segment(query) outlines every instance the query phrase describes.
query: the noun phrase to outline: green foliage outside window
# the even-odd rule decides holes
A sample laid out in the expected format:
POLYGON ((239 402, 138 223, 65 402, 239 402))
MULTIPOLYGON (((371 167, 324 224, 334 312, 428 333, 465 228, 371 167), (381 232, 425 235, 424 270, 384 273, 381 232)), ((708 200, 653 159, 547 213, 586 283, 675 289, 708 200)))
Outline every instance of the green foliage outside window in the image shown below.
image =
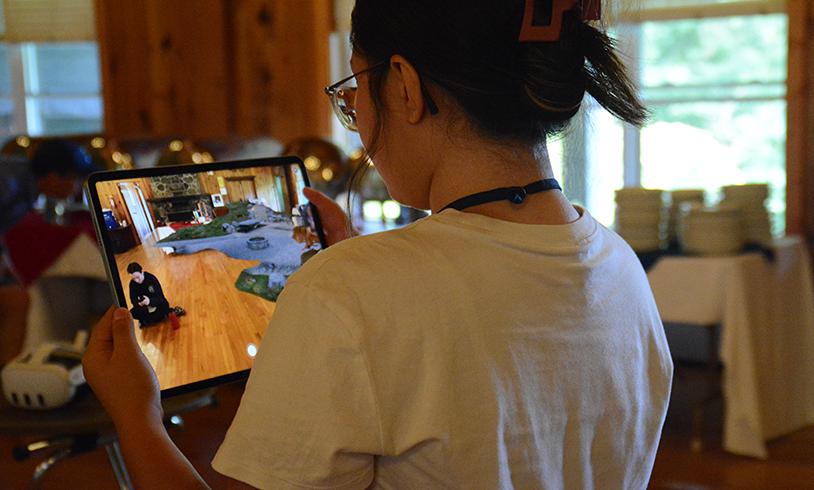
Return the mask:
POLYGON ((768 206, 775 216, 775 232, 781 232, 784 225, 785 199, 785 173, 787 45, 787 16, 781 14, 643 23, 641 30, 641 50, 640 73, 644 98, 653 113, 650 123, 642 130, 642 184, 647 187, 677 188, 700 187, 712 192, 723 185, 767 181, 773 190, 768 206))

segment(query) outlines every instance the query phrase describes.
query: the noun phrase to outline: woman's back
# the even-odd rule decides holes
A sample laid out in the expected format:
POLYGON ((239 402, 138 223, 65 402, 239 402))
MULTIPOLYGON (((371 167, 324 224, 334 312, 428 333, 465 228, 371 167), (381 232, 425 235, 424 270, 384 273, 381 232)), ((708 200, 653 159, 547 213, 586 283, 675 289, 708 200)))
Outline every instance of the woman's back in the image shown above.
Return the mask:
POLYGON ((596 223, 586 212, 573 224, 554 226, 516 224, 449 210, 398 231, 356 239, 332 248, 314 259, 288 284, 295 292, 285 299, 269 327, 243 403, 214 466, 238 477, 235 457, 247 449, 267 452, 253 472, 299 484, 338 485, 337 474, 346 482, 366 483, 372 479, 379 488, 592 488, 631 488, 646 487, 666 408, 672 368, 659 317, 643 272, 634 255, 619 237, 596 223), (299 395, 320 406, 305 433, 298 420, 308 404, 298 407, 299 395), (292 351, 291 341, 297 338, 305 345, 292 351), (297 390, 276 391, 296 383, 297 390), (303 452, 301 441, 314 441, 303 452), (321 298, 318 308, 310 298, 321 298))
MULTIPOLYGON (((434 215, 401 230, 348 240, 347 215, 324 195, 316 203, 331 247, 314 257, 288 281, 258 353, 240 408, 213 465, 218 471, 261 488, 572 488, 643 488, 647 484, 667 404, 672 368, 659 318, 644 272, 627 244, 583 212, 579 219, 554 178, 545 143, 567 127, 589 96, 625 123, 641 126, 648 116, 610 38, 602 32, 600 0, 356 0, 351 23, 351 75, 325 88, 340 124, 357 132, 392 198, 406 206, 433 211, 434 215)), ((113 370, 119 383, 106 383, 114 357, 104 330, 91 343, 98 355, 88 363, 94 391, 115 406, 123 386, 137 386, 145 399, 159 402, 143 376, 133 383, 121 369, 113 370)), ((193 471, 163 443, 163 459, 134 437, 122 439, 125 452, 142 462, 138 483, 160 487, 171 470, 189 476, 193 471)), ((118 419, 132 422, 130 415, 118 409, 118 419)), ((120 336, 115 345, 134 346, 120 336)), ((150 427, 161 426, 154 415, 150 427)))

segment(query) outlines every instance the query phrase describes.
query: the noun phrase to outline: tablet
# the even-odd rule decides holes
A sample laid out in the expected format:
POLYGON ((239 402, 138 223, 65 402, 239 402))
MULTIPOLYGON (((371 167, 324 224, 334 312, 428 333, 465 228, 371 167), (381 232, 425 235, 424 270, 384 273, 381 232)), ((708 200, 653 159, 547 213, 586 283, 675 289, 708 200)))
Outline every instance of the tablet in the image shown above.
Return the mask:
POLYGON ((85 186, 113 292, 119 306, 128 308, 133 315, 135 332, 139 345, 156 372, 163 396, 178 394, 246 377, 288 277, 325 246, 318 214, 301 191, 310 184, 302 161, 295 157, 264 159, 92 173, 85 186))

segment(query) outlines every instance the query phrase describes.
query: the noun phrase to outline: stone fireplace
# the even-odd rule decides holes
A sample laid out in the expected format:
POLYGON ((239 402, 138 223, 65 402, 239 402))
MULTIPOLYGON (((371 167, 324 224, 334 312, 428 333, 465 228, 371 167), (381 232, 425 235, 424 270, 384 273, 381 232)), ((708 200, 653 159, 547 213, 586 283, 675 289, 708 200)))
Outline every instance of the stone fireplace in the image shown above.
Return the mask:
POLYGON ((211 195, 201 193, 201 186, 196 174, 180 174, 178 175, 151 177, 151 187, 153 198, 149 200, 154 216, 164 225, 175 222, 190 222, 195 220, 194 211, 204 212, 208 215, 212 214, 211 195))
POLYGON ((201 195, 200 183, 197 174, 183 174, 153 177, 151 179, 151 189, 154 198, 167 198, 181 196, 188 196, 201 195))
POLYGON ((154 216, 165 225, 174 222, 190 222, 195 220, 194 211, 203 211, 208 215, 212 214, 211 196, 207 194, 170 197, 149 200, 154 216))

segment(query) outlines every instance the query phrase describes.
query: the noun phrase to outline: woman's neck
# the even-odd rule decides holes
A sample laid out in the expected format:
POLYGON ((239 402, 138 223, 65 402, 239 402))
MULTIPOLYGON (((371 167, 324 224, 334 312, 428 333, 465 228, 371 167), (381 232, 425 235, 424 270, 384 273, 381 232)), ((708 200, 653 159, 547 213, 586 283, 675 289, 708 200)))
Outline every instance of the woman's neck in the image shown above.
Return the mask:
MULTIPOLYGON (((430 204, 433 212, 437 212, 450 203, 467 195, 502 187, 523 186, 535 181, 554 177, 545 144, 533 149, 513 149, 474 145, 470 146, 456 145, 443 155, 432 177, 430 187, 430 204)), ((504 201, 493 202, 467 208, 464 212, 479 214, 507 221, 532 224, 565 224, 575 221, 580 215, 560 191, 553 190, 531 195, 520 205, 504 201)))

